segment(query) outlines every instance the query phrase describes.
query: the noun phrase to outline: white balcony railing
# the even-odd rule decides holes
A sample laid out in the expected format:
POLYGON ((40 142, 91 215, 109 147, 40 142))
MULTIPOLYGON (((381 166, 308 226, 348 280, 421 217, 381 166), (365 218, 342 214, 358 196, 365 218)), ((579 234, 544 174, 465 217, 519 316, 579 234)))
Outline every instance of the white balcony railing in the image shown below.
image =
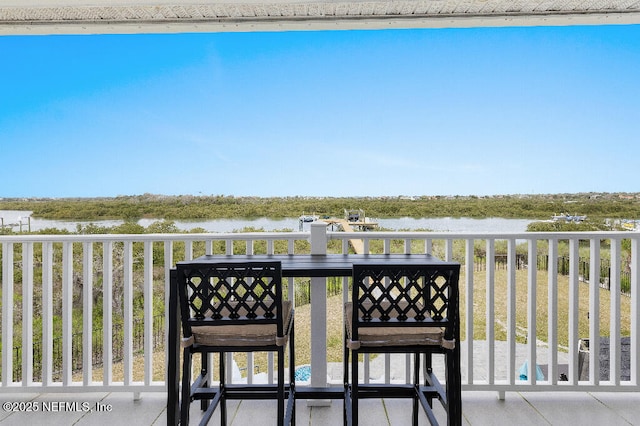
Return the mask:
MULTIPOLYGON (((349 253, 351 240, 362 240, 365 252, 432 253, 438 257, 462 262, 464 272, 461 278, 461 301, 463 369, 463 390, 527 391, 544 390, 603 391, 640 390, 639 292, 640 233, 564 233, 464 234, 415 232, 328 232, 324 226, 314 226, 310 232, 278 233, 94 235, 0 235, 2 291, 1 392, 78 392, 102 390, 134 392, 165 391, 165 358, 154 349, 166 338, 163 318, 168 306, 169 269, 178 261, 189 260, 204 254, 330 252, 349 253), (522 381, 518 372, 524 359, 530 365, 546 365, 546 377, 540 380, 532 373, 522 381), (610 351, 609 375, 601 378, 599 352, 606 341, 610 351), (589 351, 580 355, 579 339, 588 339, 589 351), (579 368, 588 360, 588 375, 579 368), (566 381, 558 380, 559 373, 566 371, 566 381), (568 264, 567 271, 558 266, 562 260, 568 264), (629 348, 628 362, 621 352, 629 348), (611 266, 603 273, 600 268, 606 264, 611 266)), ((327 385, 326 279, 311 279, 311 385, 327 385)), ((383 380, 397 380, 391 372, 395 361, 385 358, 383 380)), ((343 299, 347 298, 348 278, 343 279, 343 299)), ((253 371, 253 357, 248 357, 248 371, 253 371)), ((293 298, 294 285, 289 285, 289 298, 293 298)))

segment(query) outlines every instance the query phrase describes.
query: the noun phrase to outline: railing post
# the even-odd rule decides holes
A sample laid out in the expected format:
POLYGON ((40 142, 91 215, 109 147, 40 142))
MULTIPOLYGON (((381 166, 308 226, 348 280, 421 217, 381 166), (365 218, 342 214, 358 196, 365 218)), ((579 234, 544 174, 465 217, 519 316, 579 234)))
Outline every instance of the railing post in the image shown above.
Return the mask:
POLYGON ((23 386, 27 386, 31 385, 33 378, 33 317, 34 275, 33 271, 34 263, 34 247, 32 242, 23 243, 22 264, 23 262, 23 290, 22 295, 23 299, 22 334, 22 382, 23 386))
POLYGON ((609 332, 610 338, 609 349, 610 347, 610 366, 609 370, 610 374, 609 380, 616 386, 620 386, 621 364, 621 337, 620 333, 621 327, 621 300, 620 289, 621 241, 617 238, 610 239, 610 272, 609 276, 610 304, 610 328, 609 332))
POLYGON ((50 240, 43 243, 43 251, 42 258, 43 260, 42 273, 42 359, 41 363, 42 367, 42 382, 44 386, 51 385, 52 381, 53 363, 53 340, 54 338, 53 327, 53 244, 50 240))
POLYGON ((601 242, 599 238, 591 238, 590 243, 589 276, 590 274, 589 285, 590 289, 589 294, 589 309, 588 313, 589 323, 589 382, 598 386, 600 379, 600 364, 599 360, 600 350, 600 257, 600 246, 601 242))
MULTIPOLYGON (((470 238, 465 241, 465 297, 466 301, 465 314, 466 319, 465 330, 465 340, 466 349, 468 354, 473 354, 474 332, 473 298, 474 280, 473 281, 474 250, 474 238, 470 238)), ((474 384, 473 358, 472 356, 467 356, 467 383, 474 384)))
POLYGON ((93 351, 93 258, 93 242, 83 242, 83 265, 82 269, 83 279, 83 335, 82 339, 83 353, 83 386, 89 386, 93 380, 93 361, 92 357, 93 351))
POLYGON ((63 346, 62 353, 62 381, 63 387, 70 386, 72 381, 73 365, 72 343, 73 337, 72 326, 73 328, 73 242, 63 242, 62 265, 62 342, 63 346))
MULTIPOLYGON (((312 277, 310 290, 311 308, 311 387, 327 387, 327 348, 326 341, 327 325, 326 303, 327 283, 326 278, 318 277, 312 277)), ((310 235, 311 251, 311 255, 326 255, 327 251, 327 223, 318 221, 311 223, 311 231, 310 235)), ((315 405, 327 405, 328 401, 309 401, 308 403, 315 405)))
POLYGON ((579 335, 579 311, 578 307, 579 299, 579 237, 574 237, 569 240, 569 335, 569 380, 571 385, 577 385, 580 377, 579 364, 579 347, 578 343, 579 335))
POLYGON ((631 360, 631 374, 630 379, 632 385, 636 386, 640 384, 640 369, 638 368, 640 346, 640 309, 638 305, 638 299, 640 296, 640 239, 636 238, 632 238, 631 243, 631 280, 630 284, 631 300, 631 342, 630 346, 631 360))
POLYGON ((548 345, 549 349, 548 360, 548 374, 547 380, 553 385, 557 384, 558 376, 557 366, 558 356, 558 239, 548 239, 548 246, 547 270, 548 274, 548 294, 547 292, 549 321, 548 322, 548 345))
MULTIPOLYGON (((511 386, 515 384, 516 360, 516 341, 517 337, 516 328, 516 282, 517 284, 516 272, 518 268, 517 261, 516 240, 512 238, 507 241, 507 321, 507 333, 508 355, 507 366, 508 364, 508 382, 511 386)), ((504 399, 504 395, 500 395, 500 399, 504 399)))
POLYGON ((328 238, 326 230, 327 228, 327 222, 317 221, 310 224, 310 233, 311 255, 325 255, 327 252, 327 248, 328 238))
MULTIPOLYGON (((3 243, 2 254, 2 269, 3 273, 2 280, 2 348, 13 348, 13 340, 14 338, 13 329, 14 317, 13 319, 14 279, 14 248, 12 243, 3 243)), ((2 386, 6 387, 12 384, 14 380, 13 373, 13 351, 4 349, 2 352, 2 386)))
POLYGON ((487 350, 486 354, 487 360, 487 380, 492 385, 495 381, 495 310, 494 302, 495 298, 495 239, 486 239, 486 323, 485 330, 487 343, 487 350))
POLYGON ((528 383, 536 385, 537 350, 536 352, 537 332, 536 316, 537 308, 537 240, 532 238, 528 242, 528 249, 527 300, 527 339, 528 383))

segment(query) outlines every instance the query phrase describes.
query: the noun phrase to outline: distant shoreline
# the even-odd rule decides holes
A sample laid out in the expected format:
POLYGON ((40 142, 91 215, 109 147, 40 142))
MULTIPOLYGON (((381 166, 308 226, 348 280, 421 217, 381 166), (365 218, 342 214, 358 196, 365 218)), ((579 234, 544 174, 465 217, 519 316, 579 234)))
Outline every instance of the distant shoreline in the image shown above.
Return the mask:
POLYGON ((240 196, 232 195, 203 195, 183 194, 179 195, 163 194, 149 194, 151 193, 128 195, 75 197, 71 196, 63 197, 0 197, 0 203, 9 202, 78 201, 106 201, 131 199, 164 200, 176 198, 181 199, 189 198, 196 199, 229 198, 258 200, 274 200, 305 199, 314 200, 377 199, 392 200, 397 199, 412 200, 424 198, 514 198, 560 197, 575 198, 598 196, 602 197, 615 196, 640 198, 640 192, 589 192, 567 193, 530 193, 508 194, 456 195, 452 194, 412 195, 361 196, 342 197, 297 195, 285 196, 258 196, 244 195, 240 196))
POLYGON ((486 218, 490 217, 537 220, 548 220, 554 215, 565 213, 584 215, 593 220, 616 219, 640 219, 640 193, 580 193, 574 194, 472 196, 323 197, 240 197, 219 195, 215 196, 170 196, 147 194, 136 196, 81 198, 60 198, 0 199, 0 210, 30 210, 35 218, 58 220, 122 220, 129 221, 143 219, 189 220, 230 219, 234 218, 253 219, 263 217, 274 219, 297 217, 303 214, 327 215, 333 217, 343 217, 345 209, 363 209, 368 217, 381 218, 434 218, 451 217, 486 218))

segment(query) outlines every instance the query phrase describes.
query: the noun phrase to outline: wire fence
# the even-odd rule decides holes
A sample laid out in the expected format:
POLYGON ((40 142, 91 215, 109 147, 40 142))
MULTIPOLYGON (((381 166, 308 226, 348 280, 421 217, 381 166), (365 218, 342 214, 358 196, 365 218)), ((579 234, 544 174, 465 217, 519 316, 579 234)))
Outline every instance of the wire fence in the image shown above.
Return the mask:
MULTIPOLYGON (((104 356, 104 336, 102 327, 94 327, 92 334, 92 368, 102 367, 104 356)), ((165 314, 158 314, 153 317, 152 346, 154 352, 164 348, 165 338, 165 314)), ((62 372, 63 346, 63 340, 61 336, 53 338, 52 355, 52 380, 60 380, 62 372)), ((112 330, 113 348, 112 352, 113 362, 121 362, 124 357, 124 329, 123 324, 113 324, 112 330)), ((83 332, 77 332, 72 335, 72 370, 75 373, 83 370, 83 332)), ((134 354, 144 354, 144 320, 140 318, 133 319, 132 344, 134 354)), ((38 340, 33 343, 33 381, 42 381, 42 341, 38 340)), ((22 380, 22 362, 16 362, 13 369, 14 379, 18 381, 22 380)), ((14 346, 14 360, 20 360, 22 356, 22 346, 14 346)))
MULTIPOLYGON (((601 288, 608 290, 611 288, 611 265, 609 259, 601 259, 600 264, 600 274, 599 281, 601 288)), ((631 274, 628 265, 622 263, 620 270, 620 284, 621 294, 630 295, 631 274)), ((584 282, 590 281, 590 263, 588 258, 580 257, 578 260, 578 271, 579 279, 584 282)), ((557 266, 559 275, 568 276, 570 272, 570 259, 567 255, 557 258, 558 265, 557 266)), ((549 255, 538 255, 536 262, 537 270, 544 271, 548 271, 549 267, 549 255)), ((508 264, 506 255, 495 255, 495 266, 496 270, 506 270, 508 264)), ((528 259, 526 255, 517 254, 515 264, 517 269, 528 269, 528 259)), ((474 271, 482 271, 486 270, 486 258, 483 256, 476 256, 474 263, 474 271)))

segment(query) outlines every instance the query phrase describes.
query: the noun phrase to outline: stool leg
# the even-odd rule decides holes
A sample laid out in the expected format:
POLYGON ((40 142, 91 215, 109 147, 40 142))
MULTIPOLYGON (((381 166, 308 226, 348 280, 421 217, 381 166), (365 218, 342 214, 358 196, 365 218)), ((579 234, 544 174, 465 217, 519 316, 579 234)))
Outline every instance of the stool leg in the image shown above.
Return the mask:
MULTIPOLYGON (((209 372, 209 354, 204 352, 201 355, 201 364, 202 366, 200 374, 207 378, 203 382, 203 387, 209 387, 209 382, 208 378, 209 372)), ((206 399, 201 399, 201 410, 205 412, 208 407, 210 400, 206 399)))
POLYGON ((343 424, 347 426, 350 419, 347 418, 347 405, 349 402, 349 355, 350 351, 347 345, 347 333, 345 329, 344 336, 345 334, 343 349, 343 383, 344 389, 343 412, 343 424))
POLYGON ((184 425, 188 425, 189 421, 189 411, 191 399, 191 352, 188 348, 184 348, 183 353, 182 391, 181 410, 181 418, 180 423, 184 425))
POLYGON ((227 423, 227 416, 225 390, 226 386, 225 353, 220 351, 219 356, 219 363, 220 385, 220 390, 219 388, 220 396, 220 405, 221 425, 225 426, 227 423))
POLYGON ((414 393, 412 403, 412 425, 417 426, 418 424, 419 402, 418 395, 420 384, 420 380, 419 376, 420 372, 420 352, 415 352, 414 357, 413 379, 414 393))
POLYGON ((289 362, 290 366, 289 370, 289 382, 290 380, 289 389, 289 395, 293 400, 292 404, 293 404, 292 410, 291 425, 295 426, 296 418, 295 390, 295 346, 294 342, 295 338, 294 333, 295 335, 293 320, 292 318, 292 323, 290 332, 289 353, 289 362))
POLYGON ((358 424, 358 392, 359 388, 358 383, 358 351, 352 350, 351 354, 352 358, 351 362, 352 364, 351 372, 352 376, 351 391, 351 403, 352 421, 352 425, 357 426, 358 424))
POLYGON ((278 362, 278 373, 277 396, 277 414, 278 422, 284 423, 284 417, 285 419, 284 410, 284 351, 284 347, 279 347, 277 352, 278 362))
MULTIPOLYGON (((431 375, 433 371, 432 365, 433 359, 433 355, 430 351, 424 354, 424 376, 426 385, 433 385, 431 378, 431 375)), ((429 407, 433 408, 433 398, 430 394, 427 398, 429 407)))
POLYGON ((460 425, 462 421, 461 404, 461 386, 460 363, 460 350, 457 343, 454 349, 446 352, 445 357, 447 384, 446 382, 447 405, 447 421, 448 425, 456 426, 460 425))

